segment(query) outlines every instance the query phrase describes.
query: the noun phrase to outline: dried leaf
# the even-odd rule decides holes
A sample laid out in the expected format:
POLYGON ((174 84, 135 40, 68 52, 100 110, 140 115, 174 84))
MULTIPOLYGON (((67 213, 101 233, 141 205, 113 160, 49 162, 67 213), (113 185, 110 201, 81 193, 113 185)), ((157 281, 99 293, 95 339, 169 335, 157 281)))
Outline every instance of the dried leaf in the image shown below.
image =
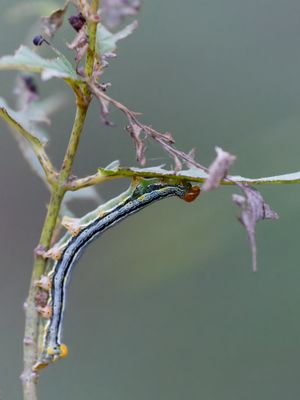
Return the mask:
POLYGON ((41 17, 42 25, 42 27, 45 33, 50 37, 52 37, 58 29, 62 26, 65 14, 67 10, 68 6, 70 2, 71 1, 67 0, 62 8, 59 8, 55 10, 48 16, 41 17))
POLYGON ((175 142, 175 141, 171 133, 170 132, 166 132, 163 134, 165 138, 168 142, 170 144, 174 144, 175 142))
POLYGON ((188 160, 185 160, 185 163, 188 168, 193 168, 194 166, 195 161, 196 149, 194 148, 192 149, 187 153, 188 159, 188 160), (188 161, 189 159, 193 161, 193 163, 192 163, 189 161, 188 161))
POLYGON ((257 271, 257 251, 255 235, 255 227, 257 222, 264 219, 278 219, 279 217, 277 213, 271 209, 269 205, 265 202, 260 192, 254 188, 247 185, 237 185, 244 191, 245 196, 234 194, 232 198, 233 198, 234 203, 238 205, 241 209, 241 214, 238 218, 247 231, 252 254, 252 265, 253 271, 257 271))
POLYGON ((203 186, 203 190, 210 191, 219 187, 221 181, 227 176, 229 168, 233 163, 235 161, 236 157, 227 152, 226 152, 219 147, 215 148, 217 156, 213 162, 209 167, 209 175, 203 186))
POLYGON ((129 118, 130 125, 126 127, 127 132, 128 131, 132 138, 134 142, 136 151, 136 157, 138 162, 143 166, 145 165, 146 161, 145 153, 146 149, 146 148, 145 144, 142 138, 140 137, 143 132, 143 129, 131 118, 129 118))
POLYGON ((182 170, 182 164, 179 158, 175 155, 174 155, 173 159, 174 157, 175 167, 175 171, 177 172, 181 170, 182 170))
POLYGON ((78 32, 71 43, 67 43, 67 47, 72 50, 76 50, 76 55, 75 60, 77 64, 79 63, 86 53, 88 48, 88 38, 86 32, 85 25, 82 29, 78 31, 78 32))
POLYGON ((100 98, 101 108, 100 114, 102 123, 106 125, 107 126, 111 126, 109 127, 115 126, 114 122, 113 122, 108 119, 109 111, 109 105, 110 103, 106 100, 102 98, 101 100, 100 98))
POLYGON ((106 25, 110 28, 115 28, 122 23, 127 16, 133 16, 137 15, 140 9, 141 5, 141 0, 102 0, 102 4, 101 15, 106 25))

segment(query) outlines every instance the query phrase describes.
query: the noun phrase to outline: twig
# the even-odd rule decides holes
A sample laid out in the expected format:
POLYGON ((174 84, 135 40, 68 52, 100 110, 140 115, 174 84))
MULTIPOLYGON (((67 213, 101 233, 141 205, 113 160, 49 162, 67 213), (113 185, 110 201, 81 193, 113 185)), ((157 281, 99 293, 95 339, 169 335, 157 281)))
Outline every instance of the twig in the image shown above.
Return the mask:
POLYGON ((139 113, 130 110, 124 105, 118 101, 112 98, 102 91, 95 82, 87 81, 87 84, 91 91, 98 99, 102 99, 108 102, 113 105, 124 113, 128 119, 130 125, 135 124, 148 136, 161 145, 164 150, 174 158, 176 163, 176 158, 185 161, 187 165, 192 165, 197 168, 205 172, 208 172, 208 169, 202 165, 196 162, 191 155, 183 152, 177 149, 173 146, 174 140, 170 134, 165 134, 157 131, 150 126, 144 125, 137 119, 136 115, 139 115, 139 113))

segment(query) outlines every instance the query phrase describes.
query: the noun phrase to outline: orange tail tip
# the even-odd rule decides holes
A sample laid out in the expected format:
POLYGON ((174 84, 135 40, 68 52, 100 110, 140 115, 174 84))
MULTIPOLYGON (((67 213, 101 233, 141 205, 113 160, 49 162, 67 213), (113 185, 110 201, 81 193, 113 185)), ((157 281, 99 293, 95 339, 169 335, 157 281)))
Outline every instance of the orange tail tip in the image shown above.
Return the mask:
POLYGON ((201 190, 200 187, 201 186, 192 186, 185 194, 183 198, 183 200, 187 202, 191 202, 195 200, 199 195, 201 190))
POLYGON ((60 358, 66 358, 68 355, 68 348, 65 344, 61 344, 60 347, 60 358))

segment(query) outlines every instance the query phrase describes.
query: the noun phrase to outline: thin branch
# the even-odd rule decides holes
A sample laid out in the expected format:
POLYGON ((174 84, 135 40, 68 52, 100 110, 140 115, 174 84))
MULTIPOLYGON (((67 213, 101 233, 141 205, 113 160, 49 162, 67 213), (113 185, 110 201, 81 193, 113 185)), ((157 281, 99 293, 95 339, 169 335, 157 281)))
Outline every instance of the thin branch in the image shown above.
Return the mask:
POLYGON ((196 162, 191 155, 183 152, 177 149, 173 146, 174 140, 171 135, 167 133, 165 134, 157 131, 150 126, 145 125, 140 122, 136 117, 139 113, 130 110, 124 105, 118 101, 112 98, 105 93, 99 88, 97 84, 91 81, 87 81, 87 84, 91 91, 98 99, 102 99, 113 105, 124 113, 126 116, 130 125, 134 124, 140 128, 144 132, 146 136, 151 137, 155 141, 161 145, 164 150, 174 158, 175 158, 175 162, 180 159, 186 162, 187 165, 192 165, 197 168, 205 172, 208 172, 208 169, 202 165, 196 162))
POLYGON ((66 191, 75 191, 88 187, 115 179, 128 177, 128 175, 122 174, 116 174, 115 176, 111 175, 108 175, 99 170, 99 171, 92 175, 87 176, 83 178, 73 179, 66 184, 65 187, 66 191))
MULTIPOLYGON (((82 178, 72 179, 65 186, 66 191, 76 191, 91 186, 115 179, 120 179, 132 177, 154 178, 167 179, 171 179, 179 182, 183 180, 198 183, 204 183, 208 177, 199 177, 190 175, 184 171, 175 171, 157 172, 145 169, 131 168, 119 168, 115 170, 100 169, 94 174, 82 178)), ((238 176, 228 176, 227 178, 220 181, 220 185, 225 186, 231 186, 239 184, 242 185, 262 185, 295 184, 300 183, 300 172, 296 173, 271 177, 259 178, 246 178, 238 176)))

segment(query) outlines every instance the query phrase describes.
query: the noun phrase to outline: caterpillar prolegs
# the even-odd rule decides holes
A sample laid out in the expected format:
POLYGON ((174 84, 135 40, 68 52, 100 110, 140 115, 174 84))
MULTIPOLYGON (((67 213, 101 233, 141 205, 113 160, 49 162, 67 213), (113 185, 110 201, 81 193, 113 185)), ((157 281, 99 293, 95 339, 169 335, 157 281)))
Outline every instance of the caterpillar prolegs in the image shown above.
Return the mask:
POLYGON ((86 218, 82 219, 76 229, 72 228, 72 234, 68 233, 65 236, 59 243, 62 246, 54 246, 57 250, 51 253, 57 258, 47 278, 40 284, 44 289, 48 286, 49 292, 48 304, 45 308, 44 316, 48 317, 44 329, 44 333, 41 354, 33 369, 37 370, 60 358, 64 358, 68 352, 67 346, 61 343, 63 317, 65 304, 66 286, 69 277, 74 266, 87 246, 104 232, 124 219, 151 204, 155 202, 169 197, 176 196, 188 202, 193 201, 199 194, 200 188, 187 183, 179 184, 163 183, 156 180, 151 180, 143 179, 129 188, 126 192, 96 210, 96 213, 89 213, 86 218))

